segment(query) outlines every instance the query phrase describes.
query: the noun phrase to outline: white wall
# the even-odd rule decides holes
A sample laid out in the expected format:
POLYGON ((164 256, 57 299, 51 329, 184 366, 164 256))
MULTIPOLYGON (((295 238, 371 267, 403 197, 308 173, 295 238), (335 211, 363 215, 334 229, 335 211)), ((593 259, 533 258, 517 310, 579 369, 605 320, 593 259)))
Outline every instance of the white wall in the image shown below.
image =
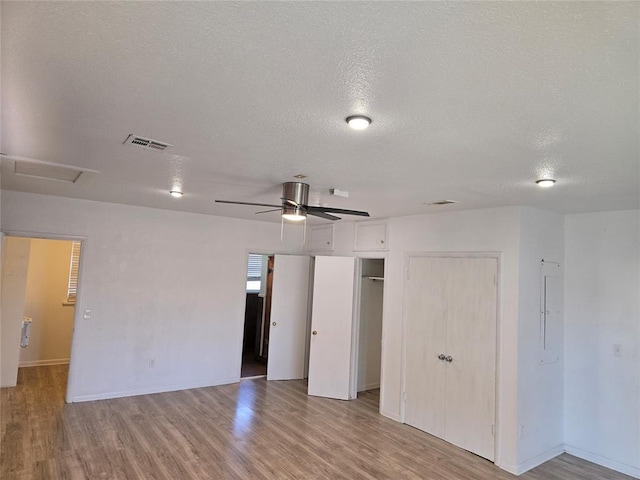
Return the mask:
POLYGON ((563 452, 563 393, 562 316, 549 321, 548 334, 548 349, 545 353, 541 340, 540 318, 541 306, 541 260, 559 263, 556 298, 560 301, 559 309, 562 313, 562 272, 564 268, 564 219, 562 215, 530 208, 521 208, 520 215, 519 286, 518 299, 518 463, 517 472, 521 473, 563 452))
MULTIPOLYGON (((639 342, 640 301, 638 212, 619 212, 568 216, 565 220, 564 255, 561 216, 526 208, 503 208, 388 219, 388 251, 370 254, 385 257, 385 281, 381 413, 401 420, 402 371, 403 285, 407 252, 501 252, 498 377, 498 448, 496 464, 516 473, 553 454, 563 432, 558 428, 564 415, 564 439, 570 452, 637 475, 640 455, 639 342), (540 367, 537 339, 539 320, 539 259, 564 262, 565 308, 564 357, 557 363, 540 367), (613 344, 622 344, 623 357, 613 357, 613 344), (517 438, 520 425, 526 426, 521 440, 517 438)), ((226 383, 239 380, 242 338, 246 257, 248 251, 260 253, 299 253, 301 237, 284 233, 290 243, 280 245, 280 225, 5 191, 2 195, 2 230, 86 237, 81 268, 81 282, 72 365, 72 399, 79 400, 226 383), (82 320, 84 309, 91 309, 91 320, 82 320), (148 368, 148 359, 155 358, 156 368, 148 368)), ((353 255, 353 223, 341 222, 335 225, 335 255, 353 255)), ((2 341, 6 338, 3 322, 2 341)))
MULTIPOLYGON (((511 471, 517 471, 517 436, 518 310, 518 277, 520 210, 514 207, 394 218, 388 220, 388 252, 374 252, 385 255, 385 280, 382 375, 381 412, 391 418, 401 421, 402 374, 403 288, 405 265, 405 253, 410 252, 501 252, 501 308, 500 313, 498 423, 497 428, 500 441, 496 459, 497 464, 511 471)), ((341 222, 335 225, 334 247, 336 255, 353 255, 353 224, 341 222)))
POLYGON ((76 309, 75 333, 71 361, 69 399, 77 401, 226 383, 239 381, 244 313, 247 252, 268 253, 298 251, 301 245, 300 227, 290 227, 284 236, 292 243, 280 244, 280 224, 234 219, 7 191, 2 191, 2 229, 6 232, 37 232, 85 237, 81 261, 80 286, 76 309), (91 319, 83 319, 84 310, 91 310, 91 319), (155 368, 149 368, 149 359, 155 359, 155 368))
POLYGON ((565 276, 565 440, 568 452, 636 476, 640 476, 640 356, 640 246, 639 219, 640 211, 629 211, 568 215, 565 220, 566 233, 565 240, 566 263, 565 276), (614 356, 615 344, 622 346, 622 357, 614 356))
POLYGON ((70 353, 74 314, 74 306, 65 306, 69 273, 72 245, 72 241, 36 239, 32 239, 30 251, 24 312, 25 316, 32 318, 29 343, 28 347, 20 349, 20 366, 44 365, 68 362, 70 353))
POLYGON ((1 295, 2 301, 0 322, 0 387, 8 387, 15 386, 17 382, 20 343, 21 325, 25 302, 30 244, 30 240, 26 239, 5 237, 3 241, 2 254, 2 288, 1 295))

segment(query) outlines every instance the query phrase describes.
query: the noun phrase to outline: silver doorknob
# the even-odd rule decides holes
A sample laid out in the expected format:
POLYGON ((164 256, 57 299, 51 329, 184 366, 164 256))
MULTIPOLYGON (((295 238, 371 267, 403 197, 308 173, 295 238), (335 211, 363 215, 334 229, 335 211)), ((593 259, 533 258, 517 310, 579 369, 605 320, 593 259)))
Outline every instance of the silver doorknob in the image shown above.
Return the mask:
POLYGON ((450 363, 453 361, 453 357, 452 356, 448 356, 445 358, 445 362, 446 361, 450 363))
POLYGON ((442 361, 443 360, 445 360, 446 356, 443 354, 439 354, 437 358, 442 361))
POLYGON ((272 326, 276 326, 276 322, 272 322, 272 326))
POLYGON ((317 335, 317 331, 314 330, 312 333, 312 335, 317 335))

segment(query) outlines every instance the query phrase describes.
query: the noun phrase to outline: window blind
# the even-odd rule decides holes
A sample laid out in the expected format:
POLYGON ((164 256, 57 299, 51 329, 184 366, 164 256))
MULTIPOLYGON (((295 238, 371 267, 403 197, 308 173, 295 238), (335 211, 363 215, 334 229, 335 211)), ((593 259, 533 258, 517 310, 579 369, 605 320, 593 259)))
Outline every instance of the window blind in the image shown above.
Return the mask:
POLYGON ((254 254, 249 254, 248 262, 247 275, 247 279, 250 280, 261 279, 262 263, 262 255, 254 254))
POLYGON ((77 293, 78 279, 79 266, 81 243, 80 241, 73 241, 71 254, 69 274, 67 294, 67 303, 75 303, 77 293))

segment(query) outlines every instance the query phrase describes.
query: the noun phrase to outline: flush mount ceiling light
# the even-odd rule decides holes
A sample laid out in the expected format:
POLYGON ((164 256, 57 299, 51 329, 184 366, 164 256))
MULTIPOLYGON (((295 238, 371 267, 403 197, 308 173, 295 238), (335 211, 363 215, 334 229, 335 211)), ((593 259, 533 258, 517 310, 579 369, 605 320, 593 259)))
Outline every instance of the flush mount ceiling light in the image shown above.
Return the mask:
POLYGON ((556 180, 552 179, 540 179, 536 181, 536 183, 539 187, 546 188, 552 187, 556 182, 556 180))
POLYGON ((355 130, 363 130, 367 128, 372 123, 371 119, 365 116, 357 115, 346 117, 346 121, 351 128, 355 130))
POLYGON ((183 192, 179 190, 177 190, 173 189, 175 190, 170 190, 170 195, 176 198, 179 198, 183 196, 183 192))

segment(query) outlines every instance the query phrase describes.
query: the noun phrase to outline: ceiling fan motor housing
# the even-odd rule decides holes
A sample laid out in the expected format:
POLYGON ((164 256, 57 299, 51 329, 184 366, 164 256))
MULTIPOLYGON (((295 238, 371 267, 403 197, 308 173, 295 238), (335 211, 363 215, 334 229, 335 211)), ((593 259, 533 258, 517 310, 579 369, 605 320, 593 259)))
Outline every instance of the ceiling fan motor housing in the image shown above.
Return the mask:
POLYGON ((305 183, 297 182, 284 182, 283 185, 282 195, 283 201, 290 201, 299 206, 307 206, 308 202, 309 190, 309 185, 305 183))

